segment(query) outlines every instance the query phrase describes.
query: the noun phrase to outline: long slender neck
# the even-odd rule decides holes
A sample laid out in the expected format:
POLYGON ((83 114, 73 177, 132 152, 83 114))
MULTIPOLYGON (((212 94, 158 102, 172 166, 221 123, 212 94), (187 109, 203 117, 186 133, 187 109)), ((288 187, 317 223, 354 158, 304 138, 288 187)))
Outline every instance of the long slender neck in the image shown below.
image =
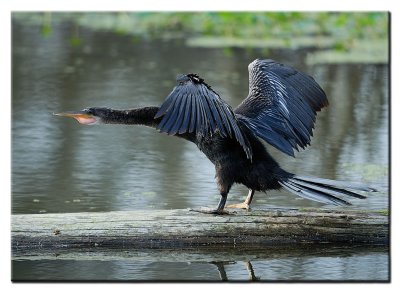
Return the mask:
POLYGON ((138 108, 126 110, 119 110, 111 109, 107 116, 108 117, 103 118, 103 123, 108 124, 120 124, 139 125, 143 125, 155 128, 162 119, 154 119, 155 115, 159 109, 159 107, 141 107, 143 108, 138 108))
MULTIPOLYGON (((110 109, 106 117, 103 117, 102 122, 105 124, 116 124, 139 125, 143 125, 151 127, 156 128, 161 121, 162 117, 155 119, 154 118, 160 107, 143 107, 127 110, 120 110, 110 109)), ((196 138, 195 133, 184 133, 180 134, 176 133, 174 136, 188 140, 194 142, 196 138)))

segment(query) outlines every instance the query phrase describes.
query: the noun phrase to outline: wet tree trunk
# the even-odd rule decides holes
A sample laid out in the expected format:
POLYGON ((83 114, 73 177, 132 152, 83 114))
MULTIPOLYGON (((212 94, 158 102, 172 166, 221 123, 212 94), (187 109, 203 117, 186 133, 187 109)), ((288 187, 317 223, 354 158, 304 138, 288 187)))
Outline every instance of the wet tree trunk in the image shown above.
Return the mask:
POLYGON ((124 211, 101 213, 36 214, 12 215, 12 248, 14 254, 37 249, 50 251, 64 249, 94 247, 121 248, 172 248, 193 247, 197 248, 215 246, 224 247, 275 246, 283 244, 304 243, 351 243, 368 245, 373 244, 388 244, 388 214, 356 211, 339 211, 316 209, 267 209, 269 210, 238 211, 230 215, 218 216, 204 214, 187 210, 164 210, 124 211))

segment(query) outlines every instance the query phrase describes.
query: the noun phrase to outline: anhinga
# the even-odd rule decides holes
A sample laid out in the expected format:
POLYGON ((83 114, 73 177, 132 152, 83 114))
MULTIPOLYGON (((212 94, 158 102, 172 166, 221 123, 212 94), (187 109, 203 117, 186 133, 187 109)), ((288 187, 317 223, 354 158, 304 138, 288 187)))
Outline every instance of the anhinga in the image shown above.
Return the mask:
POLYGON ((249 94, 236 109, 232 109, 202 78, 195 74, 177 76, 177 84, 160 107, 146 107, 122 110, 94 107, 75 112, 64 112, 56 115, 73 117, 82 124, 120 124, 145 125, 155 128, 160 132, 179 137, 195 143, 215 166, 217 183, 221 197, 216 209, 202 211, 206 213, 223 214, 228 192, 234 183, 244 184, 250 190, 244 203, 228 206, 248 209, 255 191, 268 191, 283 188, 304 198, 324 203, 339 205, 349 205, 351 204, 338 196, 344 195, 362 199, 367 198, 357 192, 376 190, 361 184, 295 175, 282 169, 272 156, 268 152, 261 140, 265 141, 286 154, 294 157, 294 151, 309 146, 317 111, 328 105, 328 100, 323 90, 312 77, 293 68, 273 61, 256 59, 248 66, 249 74, 249 94))

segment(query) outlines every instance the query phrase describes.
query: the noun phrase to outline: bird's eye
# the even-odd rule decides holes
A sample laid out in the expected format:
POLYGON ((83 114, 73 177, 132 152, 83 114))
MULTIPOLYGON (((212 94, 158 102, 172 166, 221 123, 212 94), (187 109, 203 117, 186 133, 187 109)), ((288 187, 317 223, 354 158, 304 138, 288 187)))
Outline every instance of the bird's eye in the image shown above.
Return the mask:
POLYGON ((82 110, 88 114, 94 114, 94 110, 90 108, 89 108, 82 110))

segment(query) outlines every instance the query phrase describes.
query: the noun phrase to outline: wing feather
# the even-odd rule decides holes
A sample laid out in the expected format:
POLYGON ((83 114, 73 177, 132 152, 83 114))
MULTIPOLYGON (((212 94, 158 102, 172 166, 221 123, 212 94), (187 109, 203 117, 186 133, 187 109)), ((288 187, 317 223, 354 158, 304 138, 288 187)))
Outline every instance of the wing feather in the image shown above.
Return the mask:
POLYGON ((159 124, 158 123, 157 130, 163 131, 160 129, 165 129, 170 117, 173 113, 174 108, 176 108, 176 106, 173 106, 179 102, 179 90, 177 93, 177 98, 174 99, 170 98, 167 99, 169 105, 165 107, 162 107, 161 105, 160 109, 154 118, 156 119, 165 114, 164 118, 163 118, 159 124), (159 115, 160 112, 165 112, 160 114, 159 115))
POLYGON ((222 137, 226 137, 227 135, 226 131, 227 131, 222 119, 222 118, 218 109, 218 106, 217 101, 213 100, 209 100, 210 107, 212 110, 213 115, 216 122, 218 126, 218 128, 222 137))
MULTIPOLYGON (((191 105, 191 111, 190 122, 189 133, 191 133, 195 131, 197 116, 197 104, 196 99, 193 95, 189 95, 191 96, 191 102, 192 100, 190 107, 191 105)), ((182 133, 186 132, 186 128, 185 131, 182 133)))
POLYGON ((235 114, 259 137, 283 152, 294 157, 294 150, 298 150, 298 146, 304 149, 310 142, 316 118, 316 113, 329 104, 324 92, 312 77, 293 68, 276 62, 272 60, 261 60, 257 59, 249 65, 249 95, 235 110, 235 114))
POLYGON ((166 120, 165 126, 162 128, 160 128, 160 131, 170 133, 173 126, 178 117, 179 110, 182 102, 183 96, 180 94, 178 94, 176 100, 174 104, 167 113, 165 118, 166 120))
POLYGON ((185 109, 184 118, 181 126, 178 132, 180 134, 184 133, 188 131, 190 132, 190 126, 189 128, 190 119, 190 115, 192 111, 192 102, 194 101, 191 94, 189 94, 187 100, 185 109))
POLYGON ((197 118, 196 123, 195 133, 197 133, 201 131, 203 122, 203 112, 201 108, 201 101, 196 96, 196 114, 197 118))
POLYGON ((227 136, 232 137, 232 131, 230 125, 230 124, 222 106, 219 103, 217 107, 216 107, 223 122, 224 126, 225 127, 227 136))
POLYGON ((238 142, 241 146, 246 154, 247 158, 251 159, 252 155, 251 148, 248 141, 240 128, 237 118, 231 107, 227 103, 221 99, 217 93, 198 76, 193 74, 179 76, 177 79, 178 84, 167 97, 154 118, 163 117, 157 127, 160 132, 164 132, 170 135, 189 133, 193 133, 203 135, 213 135, 218 132, 222 137, 230 137, 238 142))
POLYGON ((205 114, 204 117, 206 122, 209 126, 209 128, 207 127, 210 131, 211 129, 211 133, 214 133, 216 129, 217 125, 215 122, 211 113, 211 110, 209 104, 207 100, 211 98, 207 95, 206 94, 208 93, 202 92, 203 96, 202 94, 201 100, 205 114))
POLYGON ((205 106, 203 103, 203 100, 202 95, 199 95, 198 98, 198 102, 200 114, 199 117, 201 118, 201 122, 197 125, 199 126, 198 131, 206 135, 209 129, 209 121, 206 113, 205 106))
POLYGON ((186 105, 186 104, 191 101, 187 98, 186 99, 182 98, 180 104, 178 113, 173 126, 170 131, 171 136, 172 135, 174 135, 177 133, 181 126, 183 122, 186 105))
POLYGON ((215 108, 213 101, 213 98, 209 96, 209 92, 206 91, 206 87, 201 87, 201 90, 204 97, 208 97, 203 99, 205 109, 206 109, 208 120, 211 121, 212 128, 212 132, 215 132, 216 128, 218 128, 220 132, 224 132, 224 128, 219 117, 219 115, 215 108))

